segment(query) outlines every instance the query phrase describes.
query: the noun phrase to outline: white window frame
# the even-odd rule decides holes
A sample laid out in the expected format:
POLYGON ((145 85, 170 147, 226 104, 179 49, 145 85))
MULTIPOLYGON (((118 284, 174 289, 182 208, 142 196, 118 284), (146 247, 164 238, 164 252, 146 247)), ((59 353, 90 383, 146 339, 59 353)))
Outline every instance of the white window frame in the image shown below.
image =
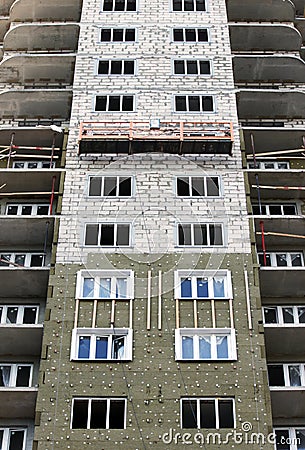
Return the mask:
POLYGON ((271 363, 267 365, 269 366, 280 366, 283 368, 284 380, 284 386, 271 386, 269 383, 269 389, 272 390, 300 390, 305 389, 305 366, 304 364, 296 363, 289 363, 281 364, 275 363, 271 363), (289 369, 290 366, 294 366, 299 368, 300 372, 300 377, 301 385, 299 386, 291 386, 290 382, 289 369))
POLYGON ((220 300, 226 300, 233 299, 232 280, 231 271, 227 270, 194 270, 190 271, 184 270, 175 271, 175 298, 183 300, 192 300, 196 299, 201 300, 207 300, 211 299, 220 300), (213 279, 219 277, 224 278, 225 297, 215 297, 209 293, 214 293, 213 284, 213 279), (209 297, 197 297, 197 279, 200 278, 208 278, 208 285, 209 297), (192 296, 190 297, 181 297, 181 285, 182 279, 186 278, 191 278, 192 296))
POLYGON ((23 325, 27 327, 30 327, 34 325, 38 324, 39 314, 39 305, 33 305, 29 304, 23 305, 14 305, 16 304, 8 305, 4 305, 0 304, 0 308, 2 308, 2 313, 1 317, 0 326, 10 326, 23 325), (23 322, 24 318, 24 310, 27 308, 33 309, 36 308, 36 314, 35 323, 33 324, 26 324, 23 322), (7 315, 8 309, 12 309, 10 308, 17 308, 18 310, 17 314, 16 323, 7 323, 7 315))
POLYGON ((108 300, 114 299, 117 300, 126 300, 134 298, 134 271, 130 270, 94 270, 90 271, 84 270, 80 270, 77 274, 76 299, 89 300, 95 299, 108 300), (111 278, 111 288, 110 297, 99 297, 99 280, 102 278, 111 278), (116 280, 119 278, 126 278, 127 282, 126 297, 116 298, 116 280), (83 296, 83 291, 84 279, 89 278, 94 280, 94 290, 93 297, 87 297, 83 296))
POLYGON ((1 252, 1 255, 6 256, 10 256, 10 259, 6 265, 0 266, 0 270, 9 268, 9 269, 30 268, 36 268, 34 269, 45 267, 45 259, 46 255, 43 253, 34 253, 20 252, 16 253, 12 252, 1 252), (31 266, 31 257, 33 256, 43 256, 42 262, 42 266, 31 266), (16 256, 22 256, 20 255, 25 255, 25 261, 23 266, 19 266, 15 264, 16 256))
MULTIPOLYGON (((5 214, 9 216, 8 211, 9 207, 17 206, 17 214, 10 214, 13 216, 22 216, 22 208, 25 207, 32 207, 30 216, 37 216, 38 214, 38 207, 42 206, 44 207, 48 207, 48 212, 50 208, 50 203, 7 203, 6 205, 5 214)), ((39 214, 39 216, 44 216, 40 214, 39 214)), ((47 215, 49 214, 45 214, 43 215, 47 215)))
POLYGON ((210 41, 210 29, 208 26, 204 27, 185 27, 181 26, 183 27, 175 27, 171 29, 171 43, 178 44, 193 44, 194 42, 198 44, 208 44, 210 41), (194 29, 195 31, 196 37, 196 41, 186 41, 186 30, 190 30, 188 29, 194 29), (177 30, 181 30, 179 29, 183 30, 183 41, 175 41, 174 38, 174 31, 177 30), (207 41, 199 41, 198 38, 198 31, 201 30, 206 30, 207 32, 207 37, 208 37, 207 41))
POLYGON ((273 305, 263 306, 263 313, 264 325, 267 327, 278 327, 278 325, 285 327, 305 327, 305 323, 300 323, 299 321, 298 312, 298 308, 304 308, 305 310, 305 305, 287 305, 279 306, 273 305), (267 323, 265 320, 265 309, 276 309, 277 318, 277 322, 273 324, 271 323, 267 323), (283 311, 285 308, 289 308, 293 309, 293 321, 292 323, 288 323, 284 322, 284 318, 283 311))
POLYGON ((10 373, 10 377, 8 386, 6 386, 0 387, 0 390, 4 390, 10 388, 14 388, 24 390, 24 389, 32 387, 33 371, 33 364, 19 363, 0 363, 0 367, 9 367, 11 368, 10 373), (18 371, 19 367, 30 367, 29 385, 25 387, 18 387, 16 386, 18 371))
POLYGON ((172 74, 176 77, 211 77, 213 74, 213 67, 212 60, 207 58, 199 58, 201 59, 193 58, 184 59, 180 58, 176 58, 172 60, 172 74), (196 63, 197 67, 197 73, 192 74, 188 74, 187 71, 187 63, 190 63, 188 62, 196 63), (203 62, 208 62, 209 64, 210 72, 208 73, 200 73, 200 63, 203 62), (183 63, 184 65, 184 72, 183 74, 179 74, 175 73, 175 64, 176 62, 183 63))
POLYGON ((248 169, 253 170, 288 170, 290 169, 290 165, 289 161, 276 161, 271 160, 267 161, 257 161, 256 164, 257 167, 250 167, 250 165, 254 165, 254 163, 253 161, 249 161, 248 164, 248 169), (266 168, 264 167, 268 164, 274 164, 274 168, 266 168), (287 168, 284 169, 279 167, 280 164, 287 164, 287 168))
POLYGON ((46 170, 50 169, 55 168, 55 163, 54 161, 50 163, 49 161, 43 160, 36 161, 34 160, 15 160, 17 161, 13 161, 13 169, 22 170, 28 170, 26 169, 33 170, 46 170), (37 163, 37 168, 29 168, 29 164, 33 164, 31 163, 37 163), (15 165, 20 163, 24 164, 24 167, 22 168, 16 168, 15 165), (44 167, 42 166, 46 164, 49 167, 44 167), (51 163, 51 168, 50 166, 51 163))
POLYGON ((132 44, 138 42, 138 29, 134 27, 114 27, 108 26, 110 27, 102 26, 104 27, 99 27, 99 35, 98 44, 104 44, 108 43, 117 44, 123 43, 128 44, 132 44), (111 36, 111 40, 109 41, 102 41, 101 38, 101 31, 104 29, 110 30, 111 36), (123 40, 121 41, 114 41, 113 38, 114 30, 123 30, 123 40), (126 30, 134 30, 135 32, 135 40, 133 41, 126 41, 126 30))
POLYGON ((236 340, 235 329, 229 328, 180 328, 175 330, 175 360, 188 361, 214 361, 228 361, 237 359, 236 344, 236 340), (199 338, 207 336, 211 338, 211 358, 199 358, 199 338), (228 358, 218 358, 217 354, 216 337, 223 336, 228 338, 228 358), (184 336, 191 337, 193 338, 193 344, 194 358, 183 358, 182 351, 182 340, 184 336))
POLYGON ((138 0, 136 0, 136 9, 131 11, 127 10, 127 6, 128 0, 124 0, 125 4, 124 10, 120 11, 117 11, 113 8, 115 8, 115 0, 112 0, 112 2, 113 6, 111 11, 105 10, 103 9, 104 1, 105 0, 101 0, 101 9, 100 9, 102 13, 137 13, 138 11, 139 6, 138 4, 138 0))
POLYGON ((220 222, 200 222, 196 223, 178 223, 176 226, 176 237, 177 247, 186 248, 186 247, 191 248, 189 247, 200 248, 221 248, 225 247, 224 224, 220 222), (194 238, 195 240, 194 227, 197 225, 206 225, 207 227, 207 244, 195 244, 194 238), (179 241, 179 226, 190 226, 191 228, 191 243, 189 244, 180 244, 179 241), (212 225, 221 227, 222 239, 222 244, 211 244, 210 241, 210 226, 213 226, 212 225))
POLYGON ((91 416, 91 402, 95 400, 105 400, 107 401, 106 422, 106 428, 104 429, 112 429, 109 426, 110 405, 110 401, 113 400, 124 401, 125 403, 124 416, 124 428, 122 429, 126 429, 127 413, 127 401, 126 397, 78 397, 72 399, 71 420, 70 424, 70 428, 73 429, 72 427, 73 421, 74 405, 74 401, 77 400, 88 400, 88 409, 87 428, 83 428, 86 429, 92 429, 90 428, 91 416))
POLYGON ((217 398, 209 397, 185 397, 180 399, 180 423, 181 429, 185 429, 187 428, 183 428, 183 424, 182 420, 183 416, 182 411, 182 406, 184 401, 192 401, 196 400, 197 402, 197 429, 200 429, 200 418, 201 420, 200 413, 200 401, 203 400, 210 400, 208 401, 214 400, 215 410, 216 424, 216 428, 210 428, 213 429, 225 429, 219 427, 219 401, 232 401, 233 408, 233 417, 234 427, 232 428, 236 428, 236 418, 235 403, 235 399, 232 397, 215 397, 217 398))
POLYGON ((183 4, 182 6, 182 10, 174 10, 173 5, 173 0, 171 0, 171 4, 170 11, 174 13, 196 13, 203 14, 207 12, 208 12, 208 1, 206 0, 204 0, 205 8, 204 10, 198 10, 197 12, 196 5, 196 0, 191 0, 193 1, 194 9, 189 11, 184 9, 185 5, 184 4, 184 0, 182 0, 183 4))
POLYGON ((106 113, 110 114, 127 113, 131 113, 136 112, 136 96, 135 94, 131 94, 125 93, 124 94, 120 93, 116 94, 116 93, 107 94, 103 94, 99 93, 100 94, 95 94, 93 100, 93 113, 106 113), (116 111, 110 111, 109 108, 109 101, 110 97, 120 97, 120 109, 116 111), (133 97, 133 110, 131 111, 126 111, 122 109, 123 101, 123 97, 133 97), (97 97, 106 97, 106 110, 96 110, 96 107, 97 97))
MULTIPOLYGON (((305 427, 274 427, 273 432, 280 431, 288 431, 289 435, 289 442, 283 442, 283 444, 289 445, 290 450, 298 450, 298 448, 297 443, 298 445, 297 431, 300 430, 305 433, 305 427)), ((275 442, 274 449, 276 450, 278 449, 277 445, 275 442)))
MULTIPOLYGON (((291 269, 299 269, 304 266, 304 257, 303 252, 296 252, 290 251, 292 252, 266 252, 266 255, 270 256, 271 265, 268 265, 264 266, 264 265, 260 266, 261 269, 273 267, 271 268, 278 268, 282 270, 291 269), (276 255, 286 255, 287 265, 288 266, 281 266, 277 265, 276 255), (301 266, 292 266, 292 261, 291 256, 294 255, 300 255, 301 257, 301 266)), ((264 255, 262 252, 258 252, 258 256, 262 256, 264 255)))
POLYGON ((136 59, 128 59, 118 58, 116 59, 98 59, 96 62, 96 75, 99 77, 132 77, 136 75, 137 75, 138 64, 136 59), (111 72, 112 62, 121 62, 122 64, 122 70, 120 74, 112 74, 111 72), (131 74, 125 74, 124 72, 125 62, 131 62, 131 60, 134 64, 134 72, 131 74), (98 72, 99 64, 101 62, 107 62, 108 64, 108 73, 106 74, 102 74, 98 72))
POLYGON ((192 94, 178 93, 180 94, 174 94, 173 97, 173 112, 176 114, 215 114, 217 110, 216 105, 216 99, 215 95, 207 94, 200 93, 200 94, 196 93, 192 94), (200 111, 195 110, 197 111, 190 110, 189 105, 189 97, 199 97, 200 101, 200 111), (180 111, 176 110, 176 97, 186 97, 186 105, 187 109, 185 111, 183 110, 180 111), (204 110, 203 107, 203 97, 211 97, 213 106, 213 110, 204 110))
POLYGON ((132 224, 130 223, 124 223, 104 222, 102 223, 86 223, 84 229, 84 235, 83 244, 85 247, 102 248, 113 248, 122 247, 126 248, 131 247, 132 243, 132 224), (101 236, 101 229, 103 225, 113 225, 114 227, 114 245, 103 245, 99 244, 101 236), (126 245, 117 244, 117 231, 118 225, 122 225, 129 226, 129 243, 126 245), (99 226, 97 239, 98 244, 87 244, 85 243, 86 235, 86 230, 88 225, 97 225, 99 226))
MULTIPOLYGON (((257 214, 260 215, 265 215, 274 217, 275 216, 289 216, 292 214, 285 214, 284 209, 285 206, 293 206, 295 209, 295 214, 292 215, 294 216, 298 215, 298 209, 297 204, 292 202, 293 203, 265 203, 261 204, 262 208, 265 208, 266 212, 267 213, 257 214), (271 214, 270 211, 270 207, 274 207, 272 206, 276 206, 281 208, 281 213, 279 214, 271 214)), ((259 204, 252 204, 252 206, 260 207, 259 206, 259 204)), ((252 213, 254 214, 252 215, 258 215, 256 214, 252 213)))
POLYGON ((16 431, 24 431, 23 444, 22 450, 25 450, 26 446, 27 429, 23 427, 0 427, 0 430, 3 431, 3 438, 1 443, 0 441, 0 446, 2 443, 2 447, 0 447, 4 450, 8 450, 10 446, 10 439, 11 433, 15 432, 16 431))
POLYGON ((221 176, 217 175, 189 175, 191 176, 185 175, 183 175, 179 176, 179 175, 175 177, 174 182, 174 190, 176 197, 181 198, 188 198, 197 199, 206 198, 210 199, 223 197, 223 191, 222 180, 221 176), (205 195, 201 196, 193 196, 192 193, 192 179, 195 178, 202 178, 204 182, 204 189, 205 195), (219 195, 215 196, 213 196, 207 195, 208 190, 207 189, 207 180, 213 178, 218 178, 219 195), (178 195, 178 179, 180 179, 181 178, 188 178, 189 195, 185 196, 178 195))
POLYGON ((88 197, 93 198, 99 198, 116 199, 121 198, 126 199, 134 196, 135 194, 135 178, 134 176, 126 175, 112 175, 102 176, 96 175, 98 176, 91 175, 88 179, 88 189, 87 193, 88 197), (120 179, 123 178, 130 178, 131 180, 131 192, 130 196, 120 196, 119 193, 119 187, 120 179), (108 196, 104 194, 105 180, 107 178, 116 178, 116 195, 114 196, 108 196), (101 194, 99 195, 90 195, 90 187, 91 179, 94 178, 101 178, 101 194))
POLYGON ((75 328, 72 332, 71 355, 71 360, 86 361, 92 360, 101 362, 114 361, 120 362, 121 361, 132 361, 133 330, 129 328, 75 328), (125 336, 124 354, 122 358, 112 358, 112 349, 113 339, 119 336, 125 336), (96 341, 98 337, 107 337, 108 339, 107 358, 95 358, 96 345, 96 341), (79 339, 84 336, 90 338, 90 351, 89 358, 82 358, 78 357, 79 345, 79 339))

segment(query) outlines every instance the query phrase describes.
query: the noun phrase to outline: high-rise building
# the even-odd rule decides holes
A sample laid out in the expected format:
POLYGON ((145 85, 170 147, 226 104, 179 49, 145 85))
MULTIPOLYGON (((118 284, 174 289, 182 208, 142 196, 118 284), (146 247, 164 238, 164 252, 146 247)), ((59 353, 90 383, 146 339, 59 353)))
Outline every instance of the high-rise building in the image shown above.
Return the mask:
POLYGON ((304 1, 186 0, 70 0, 47 3, 37 0, 3 0, 0 10, 0 167, 0 446, 4 450, 78 450, 85 447, 98 450, 125 446, 128 450, 178 448, 188 445, 205 449, 234 448, 299 450, 305 447, 305 414, 303 396, 305 386, 304 181, 304 32, 304 1))

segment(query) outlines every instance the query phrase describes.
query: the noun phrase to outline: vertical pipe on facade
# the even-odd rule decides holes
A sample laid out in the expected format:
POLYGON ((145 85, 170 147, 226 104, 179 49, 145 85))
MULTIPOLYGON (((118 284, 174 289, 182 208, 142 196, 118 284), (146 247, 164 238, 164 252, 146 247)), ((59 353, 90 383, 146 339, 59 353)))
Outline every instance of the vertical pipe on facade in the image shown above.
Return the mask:
POLYGON ((263 258, 264 266, 268 265, 267 264, 266 253, 265 236, 264 227, 264 222, 262 221, 260 221, 261 234, 262 238, 262 242, 263 258))
POLYGON ((54 159, 55 145, 56 134, 54 132, 52 143, 51 155, 50 162, 50 168, 52 168, 53 160, 54 159))
POLYGON ((52 179, 52 185, 50 201, 49 211, 49 215, 52 215, 53 206, 54 200, 55 186, 56 176, 53 176, 52 179))
POLYGON ((14 141, 15 133, 12 133, 11 136, 9 151, 8 159, 7 164, 7 168, 9 168, 11 159, 12 152, 14 141))

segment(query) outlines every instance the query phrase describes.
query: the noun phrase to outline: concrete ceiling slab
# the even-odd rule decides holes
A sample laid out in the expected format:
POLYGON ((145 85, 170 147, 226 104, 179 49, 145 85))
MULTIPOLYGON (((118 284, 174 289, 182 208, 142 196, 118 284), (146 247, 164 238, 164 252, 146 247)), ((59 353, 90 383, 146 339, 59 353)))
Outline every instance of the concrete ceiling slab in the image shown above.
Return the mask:
POLYGON ((269 0, 267 3, 266 0, 257 0, 254 2, 250 0, 227 0, 227 8, 229 21, 277 21, 281 22, 286 21, 293 21, 295 14, 294 4, 288 0, 269 0))
MULTIPOLYGON (((29 299, 40 298, 45 298, 47 293, 47 286, 49 275, 49 268, 27 268, 9 269, 1 267, 0 272, 0 281, 1 287, 0 294, 0 298, 6 301, 8 297, 29 299)), ((1 342, 3 342, 1 333, 2 328, 0 326, 0 354, 5 354, 4 347, 1 349, 1 342)), ((24 330, 24 334, 31 336, 30 331, 24 330)), ((16 348, 16 354, 18 354, 18 348, 16 348)), ((12 349, 14 344, 18 345, 13 342, 12 349)), ((39 351, 36 355, 40 355, 39 351)), ((27 355, 31 353, 23 353, 27 355)), ((32 347, 29 344, 29 349, 32 347)), ((29 352, 30 350, 25 350, 29 352)))

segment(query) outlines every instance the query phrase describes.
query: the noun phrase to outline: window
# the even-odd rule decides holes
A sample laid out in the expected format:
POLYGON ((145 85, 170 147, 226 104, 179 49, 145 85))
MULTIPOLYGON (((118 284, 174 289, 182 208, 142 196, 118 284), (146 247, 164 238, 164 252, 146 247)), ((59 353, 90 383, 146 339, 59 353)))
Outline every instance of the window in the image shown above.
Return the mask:
POLYGON ((175 95, 175 112, 214 112, 214 101, 213 96, 207 95, 175 95))
POLYGON ((177 28, 173 29, 173 41, 176 42, 209 42, 209 36, 208 29, 206 28, 177 28))
POLYGON ((305 306, 268 306, 263 308, 264 323, 267 325, 275 325, 279 324, 283 326, 288 325, 286 326, 296 325, 305 326, 305 306))
POLYGON ((125 28, 127 29, 119 28, 102 28, 100 31, 100 41, 103 42, 135 42, 136 40, 136 29, 132 28, 125 28))
POLYGON ((116 197, 130 197, 133 193, 133 178, 124 176, 99 176, 95 177, 89 177, 89 196, 116 197))
POLYGON ((185 398, 181 399, 181 428, 213 428, 217 429, 224 428, 234 428, 235 426, 234 400, 231 398, 196 398, 185 398))
POLYGON ((87 271, 83 270, 78 272, 77 285, 77 298, 82 299, 92 298, 95 299, 129 299, 134 297, 134 272, 129 270, 108 270, 97 270, 87 271))
POLYGON ((19 428, 0 428, 0 446, 1 450, 25 450, 26 430, 27 429, 19 428))
POLYGON ((220 178, 217 176, 210 177, 206 176, 186 176, 188 177, 182 176, 184 177, 177 177, 176 182, 176 192, 178 196, 187 197, 216 197, 220 196, 220 178))
POLYGON ((222 224, 216 224, 210 223, 208 224, 199 223, 195 224, 178 224, 178 246, 223 246, 223 229, 222 224))
POLYGON ((190 273, 189 271, 181 271, 183 270, 175 272, 175 299, 228 299, 233 298, 231 279, 231 275, 230 271, 224 270, 216 271, 208 270, 202 271, 198 270, 194 270, 190 273))
POLYGON ((54 168, 55 166, 55 162, 45 161, 34 161, 30 160, 32 161, 14 161, 13 164, 13 168, 18 169, 47 169, 54 168))
POLYGON ((72 341, 71 359, 75 360, 97 360, 101 361, 114 360, 132 360, 132 330, 124 328, 120 329, 116 328, 106 329, 79 328, 73 330, 72 341))
POLYGON ((299 253, 295 252, 283 253, 278 252, 274 253, 266 253, 265 257, 263 253, 258 254, 259 259, 259 263, 261 266, 276 267, 297 267, 304 266, 303 254, 300 251, 299 253), (266 265, 265 263, 265 259, 266 257, 266 265))
POLYGON ((289 427, 291 428, 275 428, 274 431, 276 438, 276 443, 275 450, 303 450, 305 447, 305 428, 295 428, 289 427))
POLYGON ((249 162, 248 164, 248 168, 251 169, 261 169, 272 170, 277 169, 282 170, 286 170, 290 168, 290 166, 289 162, 269 161, 256 161, 256 167, 254 162, 249 162))
POLYGON ((32 374, 33 366, 29 364, 0 364, 0 387, 31 387, 32 383, 32 374))
POLYGON ((175 329, 175 342, 176 360, 229 360, 236 359, 236 347, 235 330, 231 329, 185 329, 175 329))
POLYGON ((101 75, 134 75, 135 73, 135 61, 133 60, 100 60, 98 64, 98 74, 101 75))
POLYGON ((96 96, 95 101, 95 112, 101 111, 110 112, 134 112, 134 95, 105 95, 103 96, 96 96))
POLYGON ((118 12, 125 11, 123 12, 132 11, 136 11, 137 7, 137 5, 136 0, 103 0, 103 2, 102 11, 109 12, 107 11, 114 12, 118 12))
POLYGON ((21 324, 26 325, 33 324, 37 324, 38 320, 38 316, 39 308, 38 306, 26 305, 0 305, 0 324, 3 325, 15 325, 15 324, 19 325, 21 324))
POLYGON ((304 364, 268 364, 269 387, 305 387, 305 375, 304 364))
POLYGON ((292 203, 283 204, 276 203, 272 204, 262 204, 261 206, 261 210, 258 204, 253 204, 252 206, 252 210, 254 215, 261 215, 259 214, 266 215, 296 215, 297 213, 297 209, 296 204, 292 203))
POLYGON ((49 213, 49 204, 7 204, 6 207, 6 215, 48 215, 49 213))
POLYGON ((173 11, 184 11, 182 12, 194 11, 199 12, 206 11, 206 7, 205 0, 172 0, 172 5, 173 11))
POLYGON ((194 60, 175 60, 173 61, 174 69, 174 74, 177 75, 210 75, 211 73, 211 65, 210 61, 206 60, 198 60, 192 59, 194 60))
POLYGON ((36 253, 6 253, 4 254, 0 254, 0 267, 18 268, 23 267, 43 267, 45 260, 45 255, 36 253))
POLYGON ((85 245, 96 246, 110 247, 119 246, 130 246, 130 224, 116 224, 106 223, 104 224, 87 224, 85 231, 85 245))
POLYGON ((122 429, 126 428, 126 411, 127 403, 125 398, 74 398, 72 405, 72 412, 71 429, 122 429))

